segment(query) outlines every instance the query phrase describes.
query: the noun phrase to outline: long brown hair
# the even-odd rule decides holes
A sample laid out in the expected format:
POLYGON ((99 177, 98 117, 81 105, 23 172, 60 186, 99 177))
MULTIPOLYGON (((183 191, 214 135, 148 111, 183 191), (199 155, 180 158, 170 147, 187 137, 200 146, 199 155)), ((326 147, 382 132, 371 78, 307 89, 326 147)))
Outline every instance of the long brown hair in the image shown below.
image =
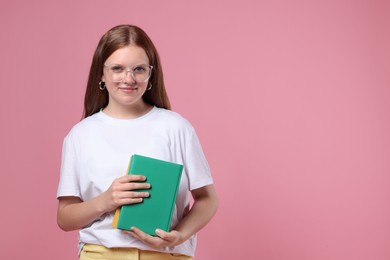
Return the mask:
POLYGON ((117 50, 131 44, 142 48, 146 53, 150 63, 153 67, 152 74, 149 81, 153 86, 151 90, 145 92, 143 98, 145 102, 160 108, 170 109, 170 102, 165 87, 160 59, 157 50, 148 35, 139 27, 132 25, 120 25, 114 27, 104 34, 100 40, 94 54, 91 65, 89 75, 86 92, 85 94, 83 118, 87 117, 94 114, 108 105, 108 94, 107 90, 99 90, 99 83, 102 77, 104 64, 108 57, 117 50))

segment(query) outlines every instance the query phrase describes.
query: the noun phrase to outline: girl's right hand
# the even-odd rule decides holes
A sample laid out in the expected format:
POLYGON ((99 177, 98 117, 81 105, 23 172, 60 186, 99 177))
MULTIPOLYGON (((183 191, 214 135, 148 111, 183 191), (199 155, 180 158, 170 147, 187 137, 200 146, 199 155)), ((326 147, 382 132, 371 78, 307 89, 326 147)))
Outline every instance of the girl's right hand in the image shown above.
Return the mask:
POLYGON ((115 179, 111 185, 108 190, 101 194, 102 203, 101 205, 103 212, 110 212, 115 210, 119 207, 126 204, 133 204, 142 202, 144 197, 149 197, 149 192, 142 191, 142 192, 135 190, 144 189, 149 189, 151 184, 144 182, 146 179, 146 176, 140 175, 129 174, 131 175, 126 175, 119 178, 115 179))

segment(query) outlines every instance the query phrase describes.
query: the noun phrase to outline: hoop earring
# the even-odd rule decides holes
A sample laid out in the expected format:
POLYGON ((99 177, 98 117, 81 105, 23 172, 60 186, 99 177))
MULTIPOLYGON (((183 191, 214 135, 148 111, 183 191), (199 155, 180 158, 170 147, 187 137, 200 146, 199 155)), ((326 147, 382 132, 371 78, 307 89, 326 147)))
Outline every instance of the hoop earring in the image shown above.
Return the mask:
POLYGON ((102 91, 106 89, 105 82, 101 81, 99 83, 99 89, 102 91))
POLYGON ((148 83, 148 88, 147 89, 148 91, 152 89, 152 87, 153 87, 151 82, 148 83))

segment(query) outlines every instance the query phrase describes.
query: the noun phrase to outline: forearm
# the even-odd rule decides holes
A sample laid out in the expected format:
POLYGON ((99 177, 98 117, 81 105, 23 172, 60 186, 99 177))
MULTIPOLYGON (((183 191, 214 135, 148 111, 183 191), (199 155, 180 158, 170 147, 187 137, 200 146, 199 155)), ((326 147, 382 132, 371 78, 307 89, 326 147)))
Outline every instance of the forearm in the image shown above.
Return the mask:
POLYGON ((138 203, 142 202, 143 198, 149 196, 149 192, 138 192, 133 190, 146 189, 150 189, 150 184, 144 182, 146 177, 139 175, 132 175, 134 174, 120 177, 114 180, 109 189, 92 199, 87 201, 83 201, 77 197, 63 197, 59 199, 59 203, 57 215, 57 222, 61 229, 68 231, 80 229, 86 226, 100 217, 105 213, 113 211, 122 205, 138 203))
POLYGON ((60 201, 58 209, 57 218, 57 222, 60 228, 66 231, 78 230, 86 226, 98 218, 105 213, 103 209, 99 206, 99 197, 94 198, 94 199, 84 202, 77 198, 73 198, 68 201, 68 197, 65 201, 60 201))
POLYGON ((216 212, 218 207, 218 201, 216 193, 213 186, 211 184, 210 186, 204 187, 201 196, 194 198, 194 203, 191 209, 187 215, 183 218, 175 229, 175 230, 179 231, 182 237, 182 242, 183 242, 190 238, 194 234, 203 228, 212 218, 216 212))
POLYGON ((150 236, 139 229, 134 227, 129 231, 123 231, 133 237, 138 239, 148 245, 155 248, 161 248, 169 246, 175 246, 184 242, 206 225, 211 219, 217 210, 218 204, 217 196, 213 185, 209 185, 192 191, 194 202, 193 206, 186 216, 181 220, 174 230, 168 232, 158 229, 156 231, 157 236, 150 236))

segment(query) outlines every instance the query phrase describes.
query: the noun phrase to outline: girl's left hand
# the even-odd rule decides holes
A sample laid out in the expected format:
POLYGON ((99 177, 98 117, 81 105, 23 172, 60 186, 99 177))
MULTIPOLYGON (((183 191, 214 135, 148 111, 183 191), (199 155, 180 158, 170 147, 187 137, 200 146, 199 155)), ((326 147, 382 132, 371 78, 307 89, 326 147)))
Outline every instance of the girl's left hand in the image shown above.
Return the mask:
POLYGON ((148 234, 145 233, 139 229, 135 227, 131 227, 131 231, 122 231, 127 234, 128 234, 133 237, 156 249, 166 247, 175 246, 180 244, 185 241, 181 241, 182 239, 181 235, 178 231, 174 230, 167 232, 164 231, 159 229, 156 229, 156 235, 158 236, 152 236, 148 234))

